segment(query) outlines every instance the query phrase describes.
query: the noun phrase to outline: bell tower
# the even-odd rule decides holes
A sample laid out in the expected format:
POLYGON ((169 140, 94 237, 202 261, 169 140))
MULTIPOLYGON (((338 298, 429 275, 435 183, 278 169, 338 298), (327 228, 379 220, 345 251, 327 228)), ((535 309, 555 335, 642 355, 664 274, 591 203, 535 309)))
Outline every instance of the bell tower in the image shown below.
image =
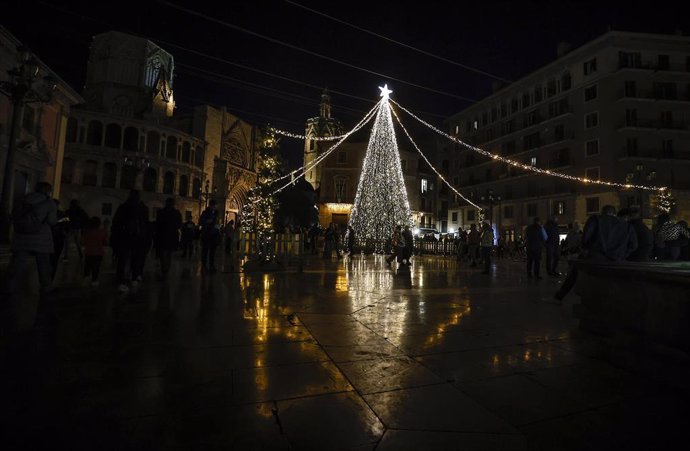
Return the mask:
POLYGON ((342 127, 339 121, 331 117, 331 108, 330 95, 325 88, 322 94, 318 117, 307 119, 305 131, 304 163, 306 171, 305 178, 313 187, 317 192, 321 184, 321 166, 326 162, 323 162, 313 167, 310 167, 315 159, 316 159, 331 147, 335 143, 332 141, 320 141, 313 138, 336 136, 342 134, 342 127))

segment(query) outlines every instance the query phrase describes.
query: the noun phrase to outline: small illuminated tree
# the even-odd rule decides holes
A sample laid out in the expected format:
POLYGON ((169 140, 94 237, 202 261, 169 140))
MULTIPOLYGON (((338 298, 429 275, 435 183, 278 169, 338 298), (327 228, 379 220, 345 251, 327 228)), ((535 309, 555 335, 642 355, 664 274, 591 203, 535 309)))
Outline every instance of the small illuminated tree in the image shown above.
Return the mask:
POLYGON ((272 260, 274 256, 274 247, 273 243, 274 233, 274 220, 278 205, 278 201, 274 192, 273 182, 281 175, 281 161, 279 153, 279 141, 270 125, 260 138, 261 142, 258 158, 257 184, 248 192, 248 200, 243 208, 242 215, 242 224, 244 229, 256 234, 258 253, 261 260, 272 260))
POLYGON ((657 196, 656 203, 657 208, 661 213, 672 214, 675 206, 675 199, 672 194, 670 190, 666 189, 659 192, 657 196))

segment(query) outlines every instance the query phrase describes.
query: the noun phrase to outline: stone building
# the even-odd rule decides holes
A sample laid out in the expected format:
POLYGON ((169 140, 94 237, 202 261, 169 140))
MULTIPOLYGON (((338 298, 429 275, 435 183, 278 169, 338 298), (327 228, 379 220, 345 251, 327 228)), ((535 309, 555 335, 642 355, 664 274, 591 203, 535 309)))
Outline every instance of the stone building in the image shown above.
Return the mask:
MULTIPOLYGON (((319 164, 305 174, 305 178, 317 192, 320 225, 325 228, 332 222, 346 227, 356 194, 362 167, 367 148, 370 128, 365 127, 342 144, 319 164)), ((401 161, 409 202, 415 225, 419 227, 431 227, 436 224, 435 207, 436 197, 434 193, 436 180, 431 171, 414 149, 398 140, 401 161)), ((307 165, 333 146, 334 141, 318 141, 309 138, 341 135, 344 131, 339 121, 331 117, 330 96, 325 92, 321 98, 320 115, 307 121, 305 135, 304 164, 307 165)))
POLYGON ((209 106, 197 106, 190 114, 174 116, 175 105, 173 91, 174 60, 172 55, 148 40, 118 32, 108 32, 94 37, 89 56, 86 84, 84 90, 85 103, 74 109, 67 125, 66 142, 61 199, 66 204, 77 198, 88 214, 110 219, 119 204, 123 202, 132 188, 140 190, 152 218, 168 197, 176 197, 176 207, 186 216, 196 219, 211 198, 215 197, 226 219, 232 219, 231 213, 239 210, 246 192, 254 183, 255 136, 254 127, 225 111, 209 106))
MULTIPOLYGON (((51 77, 55 87, 48 102, 33 102, 24 105, 22 114, 18 123, 17 150, 15 158, 14 180, 11 198, 14 201, 33 189, 37 181, 47 181, 53 185, 55 197, 60 196, 60 183, 67 125, 72 106, 83 101, 82 97, 40 60, 36 58, 37 70, 35 89, 42 89, 47 86, 40 86, 45 76, 51 77)), ((8 72, 18 65, 18 48, 22 45, 20 41, 0 25, 0 81, 11 81, 8 72)), ((13 104, 7 96, 3 95, 0 98, 0 174, 4 174, 10 130, 12 126, 13 104)))
MULTIPOLYGON (((670 187, 678 202, 678 216, 690 217, 690 60, 690 37, 619 32, 612 31, 572 51, 562 44, 556 60, 448 119, 450 133, 469 143, 525 164, 589 179, 670 187)), ((583 222, 607 203, 618 207, 641 206, 644 217, 651 218, 657 213, 655 209, 656 197, 653 192, 613 188, 536 174, 493 161, 455 143, 444 162, 450 169, 452 183, 464 194, 487 209, 503 237, 510 241, 536 216, 560 215, 562 223, 583 222)), ((450 205, 447 218, 449 227, 464 227, 477 220, 477 212, 462 202, 450 205)))

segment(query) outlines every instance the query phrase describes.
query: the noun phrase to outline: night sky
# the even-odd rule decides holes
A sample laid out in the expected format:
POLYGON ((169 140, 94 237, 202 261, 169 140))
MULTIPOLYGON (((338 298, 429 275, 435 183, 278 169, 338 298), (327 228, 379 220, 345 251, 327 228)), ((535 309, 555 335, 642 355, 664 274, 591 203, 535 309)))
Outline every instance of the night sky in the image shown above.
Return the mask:
MULTIPOLYGON (((600 35, 608 29, 672 34, 678 29, 690 33, 690 20, 673 2, 632 2, 620 3, 557 1, 531 2, 505 1, 402 2, 294 1, 309 8, 489 74, 480 74, 370 35, 285 1, 169 1, 194 11, 183 11, 159 1, 119 2, 71 2, 48 2, 27 0, 5 2, 1 22, 79 92, 84 84, 89 44, 92 36, 113 29, 146 37, 175 55, 176 68, 174 90, 179 113, 196 104, 226 105, 230 111, 257 125, 269 123, 294 132, 303 133, 305 119, 317 115, 320 92, 326 85, 332 92, 333 114, 350 127, 378 100, 378 86, 386 82, 394 91, 391 97, 439 126, 445 118, 491 93, 495 77, 514 81, 554 59, 558 42, 565 41, 576 47, 600 35), (214 22, 209 17, 333 59, 425 87, 416 87, 311 55, 214 22), (301 84, 241 68, 237 64, 297 81, 301 84)), ((290 163, 299 162, 301 144, 284 146, 290 163)))

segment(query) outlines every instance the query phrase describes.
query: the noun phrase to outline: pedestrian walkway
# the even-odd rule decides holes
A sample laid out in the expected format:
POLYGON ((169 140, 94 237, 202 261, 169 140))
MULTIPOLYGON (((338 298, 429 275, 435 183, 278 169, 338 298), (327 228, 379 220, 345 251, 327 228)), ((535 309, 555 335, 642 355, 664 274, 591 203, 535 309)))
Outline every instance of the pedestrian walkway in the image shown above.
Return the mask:
POLYGON ((77 259, 70 260, 61 273, 62 288, 55 296, 55 316, 46 316, 34 327, 36 304, 30 290, 10 304, 2 304, 0 346, 5 449, 137 450, 288 449, 424 450, 429 449, 667 449, 679 442, 687 423, 690 404, 685 394, 604 362, 606 350, 596 338, 581 334, 572 315, 573 295, 563 304, 552 301, 558 279, 527 280, 523 263, 499 260, 491 277, 444 257, 414 258, 412 268, 388 269, 383 256, 359 256, 329 261, 316 258, 307 262, 302 272, 202 275, 196 264, 186 273, 184 260, 175 259, 168 282, 158 281, 154 261, 150 262, 140 291, 123 295, 115 293, 111 270, 107 264, 100 288, 78 287, 77 259))

